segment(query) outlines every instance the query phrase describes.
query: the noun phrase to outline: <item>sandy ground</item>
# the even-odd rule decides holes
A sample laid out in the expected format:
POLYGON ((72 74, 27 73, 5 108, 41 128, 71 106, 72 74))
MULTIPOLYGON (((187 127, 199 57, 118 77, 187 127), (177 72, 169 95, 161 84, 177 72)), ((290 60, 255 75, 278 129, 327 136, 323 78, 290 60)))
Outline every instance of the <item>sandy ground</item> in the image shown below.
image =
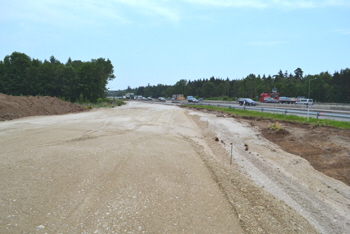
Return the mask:
MULTIPOLYGON (((261 126, 262 124, 255 121, 241 119, 223 118, 224 116, 220 114, 214 114, 210 115, 204 114, 202 120, 208 120, 208 129, 216 133, 220 143, 226 148, 227 152, 231 151, 231 147, 230 143, 232 143, 232 155, 239 167, 241 172, 261 187, 286 203, 309 221, 316 229, 320 233, 350 233, 350 187, 344 183, 328 176, 314 169, 307 160, 297 155, 285 152, 283 148, 278 145, 273 143, 265 138, 261 126)), ((298 129, 294 129, 293 136, 304 132, 298 129)), ((299 151, 304 152, 305 145, 300 145, 299 151)), ((344 144, 343 140, 338 136, 339 144, 344 144)), ((268 121, 265 124, 266 128, 272 122, 268 121)), ((298 144, 294 144, 294 148, 298 148, 298 144)), ((348 147, 346 152, 349 158, 348 147)), ((281 142, 284 137, 280 135, 281 142)), ((228 161, 227 157, 222 160, 228 161)), ((332 135, 327 137, 331 139, 332 135)), ((201 115, 198 111, 196 114, 201 115)), ((283 126, 288 124, 280 124, 283 126)), ((325 138, 321 133, 321 137, 325 138)), ((279 142, 275 138, 274 141, 279 142)), ((326 143, 323 147, 327 147, 326 143)))
POLYGON ((111 109, 101 109, 75 114, 23 118, 0 123, 0 206, 0 233, 236 233, 348 233, 350 229, 349 209, 350 199, 350 186, 313 169, 305 159, 286 152, 280 147, 262 137, 261 132, 247 123, 230 118, 219 117, 215 114, 192 111, 177 107, 154 104, 132 102, 125 106, 111 109), (232 142, 233 165, 230 165, 231 146, 232 142))

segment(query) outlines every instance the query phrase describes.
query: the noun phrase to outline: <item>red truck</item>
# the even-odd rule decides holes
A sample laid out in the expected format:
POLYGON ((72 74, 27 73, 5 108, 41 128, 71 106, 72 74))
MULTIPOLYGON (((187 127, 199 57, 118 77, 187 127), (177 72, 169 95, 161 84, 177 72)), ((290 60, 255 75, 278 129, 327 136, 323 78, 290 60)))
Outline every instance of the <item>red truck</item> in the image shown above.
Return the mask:
POLYGON ((260 98, 260 102, 263 103, 279 103, 279 93, 275 92, 277 93, 261 93, 260 98))
POLYGON ((284 97, 280 97, 280 94, 276 92, 274 93, 261 93, 260 98, 260 102, 265 103, 273 103, 290 104, 295 104, 299 99, 300 98, 284 97))

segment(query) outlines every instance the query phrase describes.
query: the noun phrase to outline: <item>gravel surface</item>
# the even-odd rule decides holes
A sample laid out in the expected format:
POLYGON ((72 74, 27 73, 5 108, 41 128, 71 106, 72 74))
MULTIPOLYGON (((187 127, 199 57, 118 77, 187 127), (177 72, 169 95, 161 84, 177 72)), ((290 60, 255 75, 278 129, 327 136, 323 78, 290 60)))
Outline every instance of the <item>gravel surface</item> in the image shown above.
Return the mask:
POLYGON ((316 171, 304 159, 285 152, 261 136, 256 129, 234 120, 171 106, 144 103, 130 102, 126 106, 110 109, 97 109, 87 112, 56 116, 29 117, 0 123, 0 233, 231 233, 349 233, 349 187, 316 171), (229 164, 231 148, 232 143, 234 164, 229 164))
POLYGON ((239 122, 231 118, 222 118, 222 116, 203 114, 197 112, 192 114, 202 115, 202 120, 208 122, 208 129, 215 132, 221 143, 225 143, 227 152, 231 152, 231 147, 228 143, 233 143, 232 154, 234 161, 238 164, 241 171, 262 188, 283 201, 304 217, 316 228, 319 233, 350 233, 350 187, 342 182, 327 176, 317 171, 304 159, 296 155, 287 153, 278 146, 272 143, 261 136, 258 128, 252 128, 250 121, 239 120, 239 122))

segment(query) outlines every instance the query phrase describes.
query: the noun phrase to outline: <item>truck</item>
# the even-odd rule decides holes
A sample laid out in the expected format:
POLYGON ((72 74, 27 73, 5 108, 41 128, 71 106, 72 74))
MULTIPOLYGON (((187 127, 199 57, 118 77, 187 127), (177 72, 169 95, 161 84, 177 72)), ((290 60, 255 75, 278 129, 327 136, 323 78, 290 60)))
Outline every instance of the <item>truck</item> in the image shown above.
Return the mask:
POLYGON ((276 92, 272 93, 261 93, 260 98, 260 102, 265 103, 273 103, 290 104, 294 104, 301 98, 287 97, 280 97, 280 94, 276 92))
POLYGON ((172 96, 173 100, 184 100, 185 99, 183 94, 173 94, 172 96))
POLYGON ((135 95, 134 97, 134 93, 126 93, 125 95, 126 99, 134 99, 135 95))
POLYGON ((298 100, 297 98, 285 97, 279 97, 279 103, 286 104, 296 104, 294 103, 298 101, 298 100))
POLYGON ((279 93, 275 92, 273 93, 261 93, 260 98, 260 102, 263 103, 278 103, 279 101, 279 93))

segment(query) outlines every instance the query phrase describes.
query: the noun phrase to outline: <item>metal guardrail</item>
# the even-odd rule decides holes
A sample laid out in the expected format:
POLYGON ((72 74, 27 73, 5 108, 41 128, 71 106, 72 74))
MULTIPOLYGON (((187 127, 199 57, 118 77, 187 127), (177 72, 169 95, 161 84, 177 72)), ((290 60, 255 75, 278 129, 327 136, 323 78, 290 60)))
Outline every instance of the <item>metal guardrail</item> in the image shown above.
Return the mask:
POLYGON ((319 117, 326 117, 341 118, 350 119, 350 115, 343 114, 327 113, 323 112, 307 111, 293 110, 283 109, 265 108, 263 107, 261 108, 253 106, 240 106, 225 104, 195 103, 186 103, 186 105, 199 105, 216 106, 236 109, 260 111, 261 113, 266 112, 274 112, 281 113, 285 115, 289 114, 295 114, 315 116, 316 119, 319 119, 319 117))

